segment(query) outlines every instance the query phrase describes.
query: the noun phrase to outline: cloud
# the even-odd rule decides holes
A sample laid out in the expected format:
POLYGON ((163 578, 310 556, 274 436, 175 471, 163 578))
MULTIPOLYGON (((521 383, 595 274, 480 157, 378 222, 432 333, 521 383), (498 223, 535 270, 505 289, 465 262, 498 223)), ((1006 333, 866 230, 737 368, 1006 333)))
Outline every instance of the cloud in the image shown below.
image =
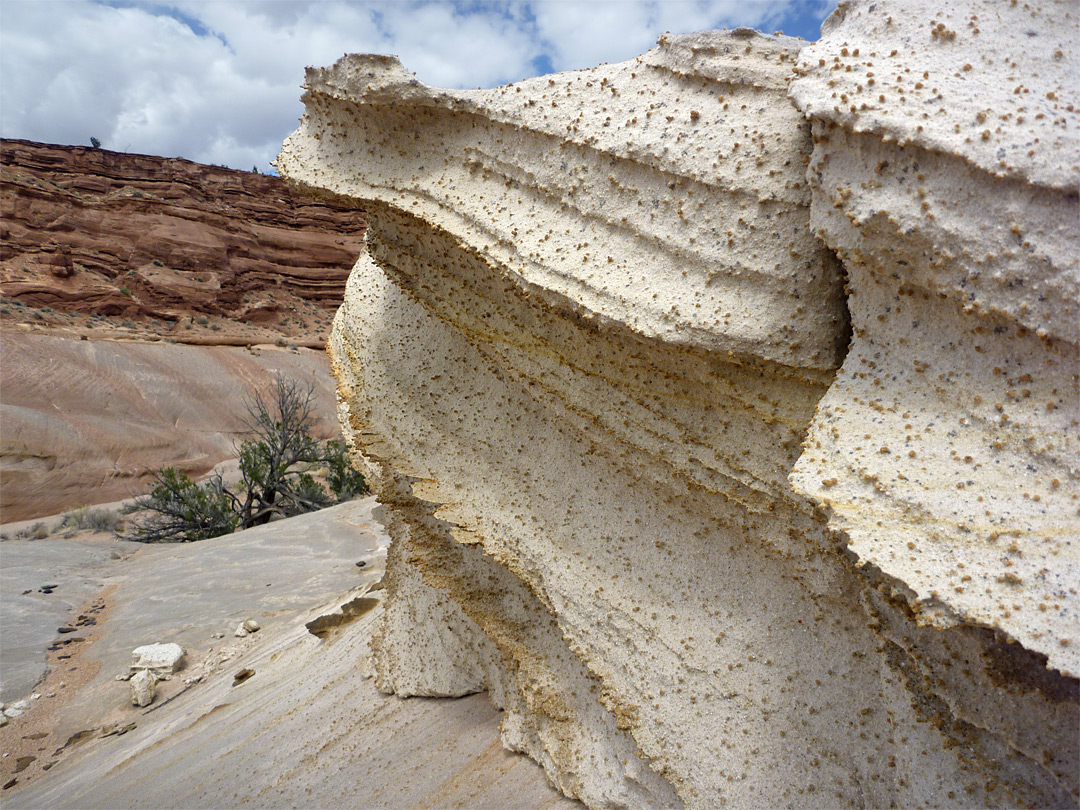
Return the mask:
POLYGON ((94 135, 109 149, 185 157, 198 161, 265 170, 301 113, 300 90, 305 65, 328 65, 347 52, 395 53, 423 82, 444 87, 492 86, 553 70, 573 69, 632 57, 654 45, 657 34, 744 25, 766 27, 787 23, 814 37, 831 0, 548 0, 544 2, 434 2, 427 0, 348 2, 341 0, 264 0, 147 2, 78 0, 3 0, 0 34, 0 135, 51 142, 87 144, 94 135))

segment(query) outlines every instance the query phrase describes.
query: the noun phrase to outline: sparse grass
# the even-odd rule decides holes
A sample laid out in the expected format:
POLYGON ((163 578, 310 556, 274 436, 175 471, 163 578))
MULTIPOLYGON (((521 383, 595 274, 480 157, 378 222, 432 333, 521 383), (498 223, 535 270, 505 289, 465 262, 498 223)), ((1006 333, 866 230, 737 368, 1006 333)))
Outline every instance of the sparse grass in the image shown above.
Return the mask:
POLYGON ((91 530, 97 532, 115 532, 122 527, 122 521, 120 515, 115 511, 103 508, 95 509, 85 506, 71 511, 65 514, 60 525, 60 529, 66 529, 73 532, 79 530, 91 530))
POLYGON ((25 539, 40 540, 49 537, 49 532, 45 523, 40 521, 33 524, 28 528, 22 530, 16 533, 16 539, 25 539))

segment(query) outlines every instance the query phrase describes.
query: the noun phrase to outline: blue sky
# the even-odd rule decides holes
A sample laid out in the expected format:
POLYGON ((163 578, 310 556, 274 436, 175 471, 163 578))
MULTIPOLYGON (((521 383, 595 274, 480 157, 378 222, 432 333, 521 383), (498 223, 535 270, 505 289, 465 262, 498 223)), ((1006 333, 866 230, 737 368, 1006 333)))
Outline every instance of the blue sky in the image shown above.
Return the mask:
POLYGON ((822 21, 836 4, 834 0, 542 0, 531 2, 456 2, 415 0, 180 0, 176 2, 140 2, 129 0, 0 0, 0 134, 5 137, 84 145, 94 135, 107 149, 181 157, 265 172, 302 111, 300 86, 306 65, 328 65, 347 52, 394 53, 425 83, 445 87, 488 87, 536 75, 629 59, 653 46, 659 34, 744 26, 816 40, 822 21))

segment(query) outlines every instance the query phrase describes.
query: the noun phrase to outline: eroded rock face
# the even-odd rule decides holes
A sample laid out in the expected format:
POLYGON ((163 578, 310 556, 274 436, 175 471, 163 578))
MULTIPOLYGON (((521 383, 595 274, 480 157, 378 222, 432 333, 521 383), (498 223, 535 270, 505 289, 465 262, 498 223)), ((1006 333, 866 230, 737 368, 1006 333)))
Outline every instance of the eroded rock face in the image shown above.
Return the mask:
POLYGON ((35 307, 48 306, 60 312, 174 320, 189 315, 214 315, 255 324, 289 327, 281 323, 307 307, 330 309, 340 301, 345 280, 362 240, 364 221, 353 209, 316 202, 294 193, 279 178, 175 159, 5 139, 0 150, 0 210, 3 219, 0 255, 0 290, 5 296, 35 307))
POLYGON ((812 219, 814 230, 843 258, 849 277, 854 340, 840 375, 823 401, 792 481, 825 507, 857 555, 911 588, 913 606, 939 627, 963 621, 1001 629, 1065 674, 1080 676, 1080 528, 1077 477, 1080 472, 1080 251, 1076 248, 1080 175, 1080 61, 1076 53, 1077 7, 1070 3, 1047 3, 1035 11, 1022 6, 925 3, 921 8, 884 2, 848 4, 829 19, 821 41, 803 51, 793 96, 812 119, 815 134, 812 219))
POLYGON ((824 397, 831 397, 850 334, 838 259, 813 233, 820 206, 804 179, 812 152, 811 125, 788 97, 803 42, 741 31, 668 38, 637 60, 486 91, 443 91, 423 86, 391 58, 354 56, 307 75, 306 116, 278 159, 282 175, 318 194, 362 200, 370 221, 369 252, 356 263, 331 339, 342 423, 376 483, 391 534, 386 609, 376 648, 380 688, 403 695, 459 695, 486 689, 504 712, 503 743, 540 761, 557 787, 592 807, 871 806, 965 803, 1066 805, 1076 801, 1076 684, 999 631, 965 622, 926 627, 909 586, 854 554, 834 510, 823 512, 787 480, 820 441, 806 435, 824 397))

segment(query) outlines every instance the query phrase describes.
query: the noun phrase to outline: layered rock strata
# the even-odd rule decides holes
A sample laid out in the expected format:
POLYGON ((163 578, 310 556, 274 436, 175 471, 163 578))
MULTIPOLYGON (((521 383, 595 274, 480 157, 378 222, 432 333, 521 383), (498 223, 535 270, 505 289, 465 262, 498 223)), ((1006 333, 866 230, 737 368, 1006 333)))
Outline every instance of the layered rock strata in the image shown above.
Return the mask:
POLYGON ((306 321, 339 304, 346 277, 362 241, 364 222, 355 210, 299 196, 276 177, 204 165, 185 160, 5 139, 0 146, 0 238, 0 291, 6 297, 34 307, 49 307, 57 312, 174 320, 195 314, 274 327, 291 335, 289 321, 299 314, 306 321))
POLYGON ((814 233, 820 206, 805 178, 813 149, 810 124, 788 96, 803 42, 740 31, 663 38, 658 48, 630 62, 535 79, 489 91, 444 91, 423 86, 391 58, 352 56, 307 76, 307 113, 277 161, 283 176, 318 195, 362 201, 370 223, 368 250, 355 265, 330 342, 345 433, 366 461, 390 519, 386 611, 375 647, 380 688, 403 695, 458 695, 486 689, 503 710, 503 743, 538 760, 559 789, 593 807, 871 806, 963 803, 1066 805, 1076 802, 1076 680, 1046 669, 1042 658, 986 624, 925 625, 910 586, 851 551, 845 524, 790 485, 823 398, 831 396, 850 336, 841 265, 814 233))

